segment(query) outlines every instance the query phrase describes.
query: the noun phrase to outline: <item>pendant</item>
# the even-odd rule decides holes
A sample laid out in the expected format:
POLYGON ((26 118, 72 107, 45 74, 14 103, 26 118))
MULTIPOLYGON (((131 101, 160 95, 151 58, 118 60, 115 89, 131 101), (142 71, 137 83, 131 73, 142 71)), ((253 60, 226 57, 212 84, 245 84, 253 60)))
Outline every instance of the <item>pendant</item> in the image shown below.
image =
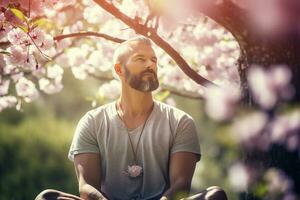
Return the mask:
POLYGON ((128 166, 128 169, 123 171, 123 175, 124 174, 132 178, 135 178, 142 175, 142 167, 138 165, 131 165, 133 166, 128 166))

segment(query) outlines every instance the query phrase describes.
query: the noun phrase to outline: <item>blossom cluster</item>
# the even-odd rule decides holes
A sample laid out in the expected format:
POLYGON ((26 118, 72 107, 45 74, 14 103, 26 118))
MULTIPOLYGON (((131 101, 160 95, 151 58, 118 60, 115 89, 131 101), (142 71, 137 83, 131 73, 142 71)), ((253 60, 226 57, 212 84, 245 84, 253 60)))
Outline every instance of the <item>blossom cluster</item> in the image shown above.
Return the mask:
MULTIPOLYGON (((64 68, 70 68, 75 78, 83 81, 88 77, 106 76, 111 73, 113 50, 116 44, 108 41, 90 38, 89 42, 81 40, 76 41, 69 39, 55 41, 53 37, 58 33, 66 34, 79 32, 85 30, 99 32, 118 37, 121 32, 124 39, 135 35, 134 31, 128 28, 118 20, 111 16, 91 0, 75 1, 71 0, 57 1, 41 1, 35 0, 30 2, 30 13, 27 0, 17 2, 7 0, 0 5, 3 9, 0 15, 0 20, 2 41, 6 41, 10 43, 8 47, 3 49, 5 53, 0 53, 0 64, 3 69, 0 86, 2 92, 1 96, 15 96, 18 102, 31 102, 38 97, 39 90, 48 94, 59 92, 63 88, 62 79, 64 68), (31 82, 30 87, 20 87, 24 90, 33 90, 21 92, 15 87, 21 77, 19 85, 26 85, 31 82), (41 15, 45 15, 47 19, 38 20, 41 15), (55 57, 55 60, 48 61, 49 57, 55 57), (83 13, 74 17, 73 13, 83 13)), ((166 37, 173 31, 173 36, 169 37, 169 41, 176 49, 200 75, 218 84, 227 84, 239 85, 239 78, 237 69, 233 66, 239 55, 238 45, 230 34, 211 20, 201 24, 196 16, 192 13, 186 14, 186 21, 176 20, 176 26, 167 28, 168 20, 172 20, 171 15, 164 17, 158 33, 166 37)), ((166 53, 156 47, 156 51, 159 58, 159 75, 162 85, 196 94, 203 95, 203 87, 199 86, 183 73, 166 53), (182 88, 176 88, 179 84, 182 88)), ((117 8, 126 14, 132 17, 137 14, 145 19, 148 13, 145 3, 133 4, 132 0, 114 2, 117 8)), ((99 92, 96 96, 109 100, 116 97, 115 92, 111 95, 107 88, 111 85, 115 91, 115 81, 99 87, 99 92)), ((13 107, 18 104, 9 104, 13 107)), ((3 106, 0 110, 7 108, 3 106)))
MULTIPOLYGON (((291 73, 286 66, 272 66, 267 69, 262 66, 253 65, 248 71, 247 77, 250 91, 250 95, 253 99, 254 108, 247 108, 246 114, 239 105, 242 95, 236 88, 225 87, 227 88, 214 87, 208 88, 205 94, 205 108, 208 116, 217 121, 230 122, 230 137, 240 148, 247 152, 252 152, 256 151, 267 152, 275 145, 283 147, 289 152, 299 152, 300 157, 300 108, 292 108, 285 110, 281 108, 293 97, 294 89, 290 83, 291 79, 291 73)), ((288 177, 284 172, 276 168, 266 168, 262 180, 268 184, 268 191, 266 195, 273 199, 279 198, 271 196, 278 193, 283 195, 282 199, 296 199, 294 192, 292 177, 288 177)), ((248 186, 257 178, 253 173, 257 173, 244 163, 238 162, 231 166, 228 173, 230 182, 233 188, 239 192, 246 191, 248 186)))

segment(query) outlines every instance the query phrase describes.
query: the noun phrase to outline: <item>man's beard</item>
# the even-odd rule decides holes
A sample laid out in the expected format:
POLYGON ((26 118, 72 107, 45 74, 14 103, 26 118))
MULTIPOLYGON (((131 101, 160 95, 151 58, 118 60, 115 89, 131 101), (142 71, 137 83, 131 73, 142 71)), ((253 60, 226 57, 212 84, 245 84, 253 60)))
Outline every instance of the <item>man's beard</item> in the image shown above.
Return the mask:
POLYGON ((149 92, 153 91, 158 88, 159 84, 156 73, 153 70, 149 69, 146 70, 137 75, 132 74, 125 65, 124 70, 125 68, 125 76, 126 80, 131 87, 137 90, 144 92, 149 92), (152 73, 153 75, 154 76, 149 75, 145 75, 148 73, 152 73), (143 80, 143 76, 147 76, 147 78, 143 80))

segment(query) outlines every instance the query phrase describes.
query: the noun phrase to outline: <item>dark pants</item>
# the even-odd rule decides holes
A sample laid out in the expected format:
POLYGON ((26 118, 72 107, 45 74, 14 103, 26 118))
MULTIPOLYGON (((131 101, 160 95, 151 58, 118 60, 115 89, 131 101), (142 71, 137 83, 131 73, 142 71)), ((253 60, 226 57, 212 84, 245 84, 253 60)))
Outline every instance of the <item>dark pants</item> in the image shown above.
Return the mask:
MULTIPOLYGON (((185 198, 183 199, 186 200, 227 200, 227 197, 225 192, 221 188, 216 186, 212 186, 201 192, 195 195, 185 198)), ((56 190, 50 189, 48 189, 43 191, 34 199, 37 200, 83 200, 83 199, 77 196, 66 193, 56 190)), ((95 200, 93 199, 88 199, 91 200, 95 200)), ((97 200, 99 199, 94 199, 97 200)))

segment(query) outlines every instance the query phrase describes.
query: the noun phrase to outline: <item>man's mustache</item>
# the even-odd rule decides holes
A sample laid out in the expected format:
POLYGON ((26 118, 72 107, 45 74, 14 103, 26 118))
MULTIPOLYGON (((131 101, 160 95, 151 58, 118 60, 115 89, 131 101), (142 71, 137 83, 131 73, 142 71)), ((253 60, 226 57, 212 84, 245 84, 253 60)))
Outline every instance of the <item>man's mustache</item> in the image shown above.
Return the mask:
POLYGON ((156 75, 155 71, 152 70, 152 69, 148 69, 146 70, 142 72, 141 71, 141 76, 142 76, 148 73, 153 73, 151 74, 156 75))

